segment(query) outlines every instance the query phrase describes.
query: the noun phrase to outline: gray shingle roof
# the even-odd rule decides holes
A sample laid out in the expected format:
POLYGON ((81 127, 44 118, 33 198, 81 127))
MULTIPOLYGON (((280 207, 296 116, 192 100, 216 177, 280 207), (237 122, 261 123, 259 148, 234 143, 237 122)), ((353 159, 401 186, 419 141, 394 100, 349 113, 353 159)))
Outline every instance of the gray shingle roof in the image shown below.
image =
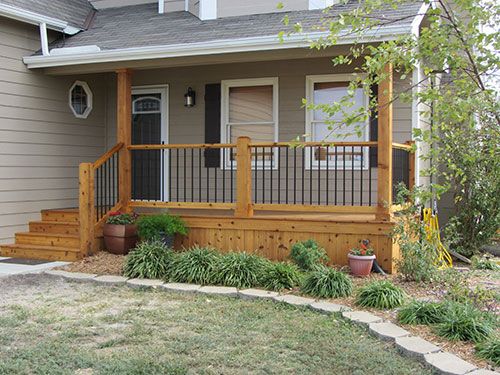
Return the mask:
POLYGON ((90 13, 94 11, 94 9, 88 0, 0 0, 0 4, 9 5, 46 16, 51 17, 68 22, 69 25, 79 28, 83 28, 86 20, 90 13))
MULTIPOLYGON (((97 45, 103 50, 110 50, 136 47, 183 44, 250 37, 277 35, 281 31, 285 29, 281 21, 286 13, 290 19, 290 26, 301 21, 305 31, 312 31, 314 26, 320 24, 325 15, 322 11, 299 11, 231 17, 202 21, 195 16, 187 12, 175 12, 163 14, 158 14, 157 5, 153 3, 115 8, 103 9, 98 11, 89 29, 66 39, 53 43, 50 47, 74 47, 88 45, 97 45)), ((410 25, 421 6, 421 2, 414 1, 401 5, 397 10, 391 9, 376 12, 373 15, 392 25, 410 25)), ((340 13, 351 10, 358 6, 358 1, 351 1, 346 4, 333 6, 327 17, 334 17, 340 13)))

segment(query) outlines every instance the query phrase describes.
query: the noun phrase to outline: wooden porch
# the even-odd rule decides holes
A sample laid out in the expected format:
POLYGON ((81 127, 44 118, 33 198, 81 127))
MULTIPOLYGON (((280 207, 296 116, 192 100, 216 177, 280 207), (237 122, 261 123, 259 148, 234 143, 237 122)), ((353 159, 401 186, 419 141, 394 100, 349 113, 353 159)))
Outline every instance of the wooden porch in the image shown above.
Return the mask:
MULTIPOLYGON (((378 86, 378 140, 373 142, 337 142, 333 144, 310 142, 293 145, 289 143, 254 143, 249 137, 239 137, 235 143, 219 144, 131 144, 131 88, 132 72, 126 69, 117 71, 117 125, 118 143, 95 162, 81 164, 79 175, 79 209, 43 212, 43 218, 66 223, 66 228, 51 222, 30 226, 30 231, 44 231, 50 238, 42 241, 44 245, 58 247, 52 254, 48 248, 39 248, 38 255, 53 259, 77 259, 101 250, 102 226, 110 212, 119 210, 149 213, 167 209, 183 217, 190 229, 188 237, 179 239, 176 246, 180 248, 196 245, 212 246, 222 251, 234 250, 256 252, 275 260, 284 260, 293 242, 313 238, 327 250, 333 264, 347 264, 347 251, 365 237, 371 240, 381 266, 389 272, 395 272, 394 261, 400 253, 389 237, 394 224, 393 187, 400 181, 412 188, 414 181, 414 158, 411 142, 404 144, 392 143, 392 66, 386 66, 384 80, 378 86), (70 246, 60 238, 71 240, 71 251, 63 253, 64 246, 70 246)), ((20 246, 2 247, 2 254, 37 257, 37 253, 27 248, 21 237, 20 246)), ((44 236, 36 234, 27 236, 35 239, 44 236)), ((36 240, 28 244, 41 246, 36 240)))

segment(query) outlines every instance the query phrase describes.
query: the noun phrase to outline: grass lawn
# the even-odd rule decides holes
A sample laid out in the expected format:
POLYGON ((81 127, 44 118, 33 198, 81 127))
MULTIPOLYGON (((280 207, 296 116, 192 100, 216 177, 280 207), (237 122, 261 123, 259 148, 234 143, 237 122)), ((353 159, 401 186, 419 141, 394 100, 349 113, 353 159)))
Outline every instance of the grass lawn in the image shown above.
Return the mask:
POLYGON ((146 291, 131 289, 127 287, 104 287, 89 283, 73 283, 41 275, 27 275, 0 279, 0 374, 178 374, 191 373, 214 374, 284 373, 293 374, 431 374, 417 362, 400 356, 392 346, 369 336, 365 330, 344 321, 337 316, 322 315, 306 309, 299 309, 271 302, 175 294, 160 290, 146 291))

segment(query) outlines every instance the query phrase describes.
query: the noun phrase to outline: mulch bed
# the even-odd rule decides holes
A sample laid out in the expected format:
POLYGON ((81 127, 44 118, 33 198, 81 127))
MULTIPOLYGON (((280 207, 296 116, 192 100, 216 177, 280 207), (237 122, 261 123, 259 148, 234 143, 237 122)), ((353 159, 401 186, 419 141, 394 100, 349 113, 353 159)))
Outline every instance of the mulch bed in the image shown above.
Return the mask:
POLYGON ((105 251, 101 251, 96 254, 85 258, 81 260, 55 269, 59 269, 71 272, 78 272, 102 275, 122 275, 122 271, 125 257, 121 255, 115 255, 105 251))

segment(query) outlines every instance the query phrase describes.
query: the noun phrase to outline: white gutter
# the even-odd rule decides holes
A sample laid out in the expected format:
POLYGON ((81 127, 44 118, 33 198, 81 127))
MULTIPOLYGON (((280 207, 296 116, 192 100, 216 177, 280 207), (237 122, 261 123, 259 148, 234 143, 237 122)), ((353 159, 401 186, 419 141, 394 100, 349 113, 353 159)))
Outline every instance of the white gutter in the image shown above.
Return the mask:
POLYGON ((47 31, 47 27, 45 23, 41 23, 39 26, 40 30, 41 48, 43 56, 47 56, 51 53, 49 53, 48 40, 47 31))
MULTIPOLYGON (((180 57, 212 55, 220 54, 244 52, 278 50, 298 48, 309 48, 312 40, 327 36, 329 32, 316 32, 308 34, 292 34, 281 43, 276 35, 213 41, 184 44, 144 47, 139 47, 110 50, 103 50, 98 52, 88 53, 61 54, 46 56, 28 56, 23 58, 24 62, 30 69, 89 64, 157 59, 180 57)), ((349 44, 356 41, 367 43, 379 42, 393 39, 398 35, 411 33, 410 25, 403 26, 391 25, 378 30, 374 30, 364 36, 361 41, 357 35, 345 35, 339 39, 339 44, 349 44)))
POLYGON ((68 25, 68 22, 64 21, 54 18, 42 15, 16 7, 4 4, 0 4, 0 16, 2 16, 13 19, 30 24, 37 25, 45 24, 46 28, 57 31, 62 32, 69 35, 73 35, 81 31, 81 29, 68 25))

